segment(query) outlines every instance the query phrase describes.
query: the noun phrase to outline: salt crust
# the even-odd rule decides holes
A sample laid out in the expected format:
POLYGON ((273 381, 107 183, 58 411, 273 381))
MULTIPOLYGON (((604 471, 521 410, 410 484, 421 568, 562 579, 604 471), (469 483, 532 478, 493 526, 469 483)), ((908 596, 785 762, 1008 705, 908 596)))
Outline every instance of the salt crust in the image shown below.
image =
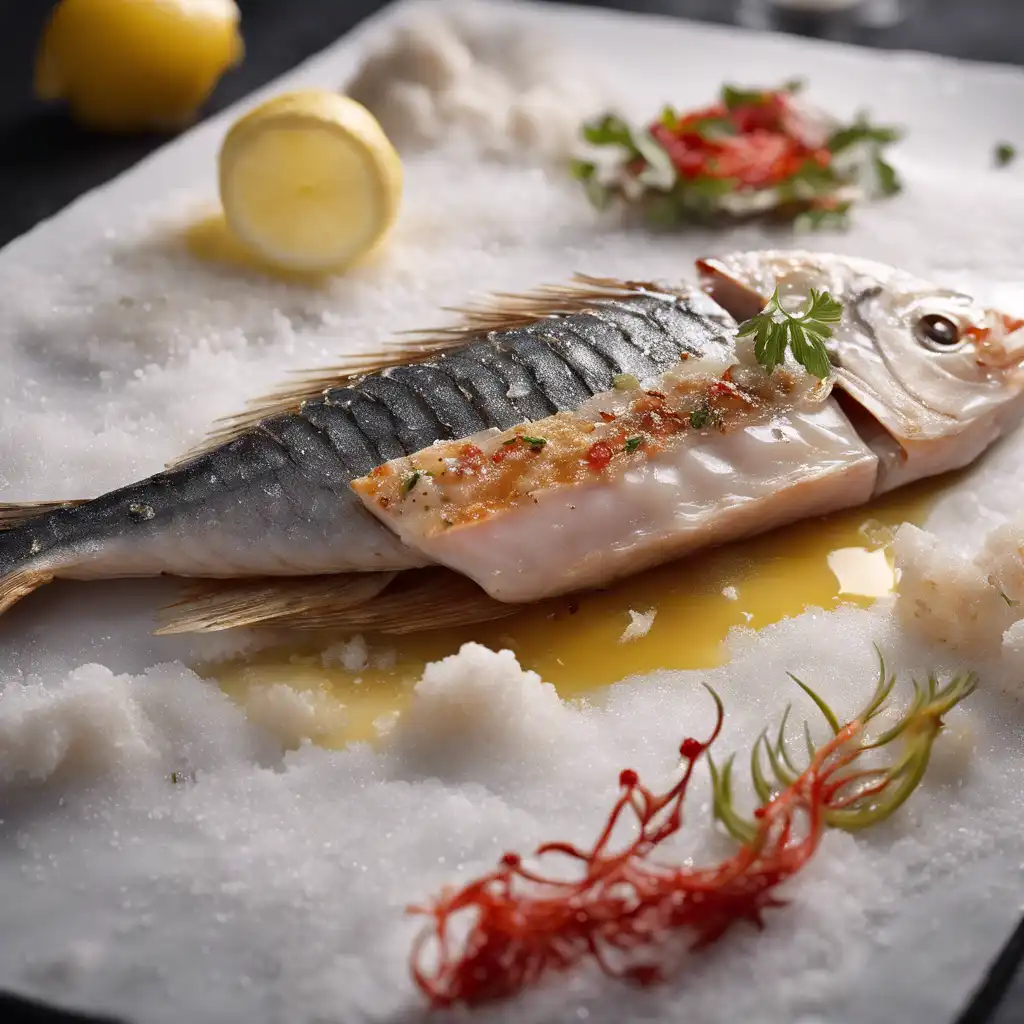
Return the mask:
MULTIPOLYGON (((268 729, 185 666, 274 642, 269 635, 153 639, 147 631, 168 587, 159 583, 55 586, 0 619, 0 927, 19 941, 0 944, 0 985, 143 1021, 403 1021, 419 1006, 404 961, 415 926, 402 907, 492 866, 501 851, 555 838, 585 841, 599 828, 626 765, 657 781, 670 777, 680 736, 709 729, 712 707, 699 682, 712 682, 729 708, 721 750, 745 749, 790 699, 801 716, 814 713, 784 674, 792 669, 848 716, 870 689, 876 640, 898 669, 964 665, 963 655, 900 627, 887 602, 867 611, 816 612, 731 640, 732 665, 712 672, 660 672, 610 689, 582 705, 566 705, 508 655, 473 647, 428 669, 409 710, 379 747, 330 751, 297 741, 313 720, 286 692, 261 695, 298 711, 289 730, 268 729)), ((641 236, 596 221, 574 185, 537 166, 457 161, 441 150, 407 160, 407 199, 393 242, 375 263, 318 291, 192 260, 180 230, 215 194, 213 155, 228 120, 218 117, 0 254, 0 346, 7 369, 0 383, 0 497, 11 500, 87 495, 156 469, 290 369, 330 363, 338 351, 374 347, 398 330, 437 323, 439 306, 465 301, 468 291, 528 287, 575 271, 681 278, 698 254, 778 242, 752 228, 725 238, 641 236)), ((923 789, 890 824, 867 836, 833 834, 769 923, 770 941, 742 929, 666 986, 642 995, 586 972, 476 1017, 487 1022, 949 1020, 1013 925, 1020 905, 1023 756, 1014 687, 1024 675, 1024 636, 1019 623, 972 657, 985 685, 950 721, 923 789)), ((1013 135, 1024 92, 1021 72, 853 50, 624 16, 555 9, 493 7, 496 23, 529 22, 610 74, 624 114, 644 118, 666 101, 701 104, 726 75, 754 84, 804 74, 816 99, 845 117, 864 104, 912 129, 895 157, 909 188, 897 203, 860 210, 850 235, 808 237, 806 245, 888 260, 1024 313, 1018 278, 1024 178, 989 170, 992 143, 1013 135)), ((937 544, 908 532, 904 567, 930 579, 947 548, 960 559, 965 594, 976 585, 982 539, 1021 508, 1024 444, 1013 438, 944 495, 926 525, 937 544)), ((347 82, 365 50, 390 36, 389 20, 380 18, 288 79, 287 87, 347 82)), ((710 859, 728 847, 707 825, 707 778, 701 773, 688 806, 691 825, 672 853, 710 859)), ((965 608, 956 595, 934 605, 955 621, 965 608)))
POLYGON ((494 33, 490 13, 474 4, 459 4, 444 8, 428 8, 399 26, 392 36, 371 52, 344 90, 374 113, 391 140, 404 153, 431 148, 441 143, 472 155, 504 159, 565 161, 578 142, 579 122, 593 115, 605 92, 595 63, 582 61, 552 43, 542 31, 511 36, 494 33))

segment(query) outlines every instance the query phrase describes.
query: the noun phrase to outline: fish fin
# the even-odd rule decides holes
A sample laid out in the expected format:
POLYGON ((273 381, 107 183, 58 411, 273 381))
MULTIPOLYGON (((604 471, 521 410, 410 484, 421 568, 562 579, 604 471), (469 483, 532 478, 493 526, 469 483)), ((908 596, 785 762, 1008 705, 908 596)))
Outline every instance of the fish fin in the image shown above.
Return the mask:
POLYGON ((34 568, 24 567, 15 570, 0 578, 0 614, 6 611, 25 596, 42 586, 52 581, 54 577, 51 572, 34 568))
POLYGON ((458 339, 461 344, 482 333, 526 326, 546 317, 569 315, 586 311, 597 303, 614 301, 638 294, 651 294, 684 298, 691 293, 653 282, 591 276, 577 273, 568 284, 542 286, 536 290, 520 293, 497 293, 481 304, 447 308, 462 317, 461 322, 437 333, 458 339))
POLYGON ((29 520, 58 509, 73 507, 87 503, 88 499, 62 501, 44 501, 17 503, 0 503, 0 530, 11 529, 29 520))
POLYGON ((241 581, 234 584, 210 582, 191 589, 189 595, 165 610, 166 620, 157 633, 209 632, 244 626, 258 625, 301 630, 332 629, 400 634, 486 622, 516 613, 519 607, 494 600, 469 579, 441 568, 393 573, 373 573, 301 579, 265 579, 241 581))
POLYGON ((258 578, 235 580, 207 580, 187 588, 179 600, 164 609, 161 614, 162 623, 156 631, 157 635, 191 632, 212 632, 247 626, 273 624, 287 619, 320 613, 326 608, 336 612, 372 599, 391 583, 396 574, 392 572, 379 572, 302 577, 258 578))
POLYGON ((168 464, 167 469, 176 468, 213 449, 236 439, 266 419, 299 411, 306 402, 318 399, 328 390, 348 386, 370 374, 393 367, 423 362, 444 352, 462 346, 483 333, 529 325, 541 318, 582 312, 597 303, 617 300, 640 292, 684 297, 689 293, 653 283, 576 274, 569 284, 543 286, 532 292, 516 293, 497 293, 481 304, 462 307, 446 307, 446 311, 458 314, 461 319, 449 327, 401 332, 398 340, 381 349, 355 354, 334 365, 311 371, 297 371, 291 380, 269 394, 254 400, 240 413, 219 420, 210 434, 184 455, 168 464))

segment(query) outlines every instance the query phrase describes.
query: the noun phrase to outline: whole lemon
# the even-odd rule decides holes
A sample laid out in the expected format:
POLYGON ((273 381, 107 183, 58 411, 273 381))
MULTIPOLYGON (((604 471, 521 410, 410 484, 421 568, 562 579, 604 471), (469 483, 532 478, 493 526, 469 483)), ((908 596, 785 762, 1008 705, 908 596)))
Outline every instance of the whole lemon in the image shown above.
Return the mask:
POLYGON ((243 58, 244 47, 239 31, 240 14, 234 0, 61 0, 52 14, 38 48, 34 88, 41 99, 66 99, 76 120, 88 127, 108 131, 131 131, 158 128, 175 128, 190 123, 225 71, 243 58))

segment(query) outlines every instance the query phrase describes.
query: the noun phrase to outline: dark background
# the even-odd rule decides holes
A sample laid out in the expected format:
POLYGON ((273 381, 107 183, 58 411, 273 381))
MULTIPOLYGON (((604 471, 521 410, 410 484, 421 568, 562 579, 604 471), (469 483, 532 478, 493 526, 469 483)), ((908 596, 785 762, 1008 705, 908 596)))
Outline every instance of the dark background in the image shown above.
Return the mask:
MULTIPOLYGON (((41 106, 31 93, 33 59, 37 41, 53 4, 52 0, 0 0, 0 246, 53 214, 82 193, 120 173, 165 141, 167 136, 104 138, 87 134, 71 124, 60 110, 41 106)), ((913 49, 972 59, 1024 65, 1024 0, 903 0, 908 16, 895 27, 875 30, 856 25, 850 18, 827 19, 790 17, 775 23, 775 28, 887 49, 913 49)), ((380 0, 238 0, 247 52, 245 62, 225 76, 203 113, 209 114, 232 103, 324 47, 385 4, 380 0)), ((1024 971, 1018 970, 1024 953, 1024 920, 985 976, 956 1024, 1024 1024, 1024 971)), ((583 5, 615 7, 734 24, 744 0, 583 0, 583 5)), ((29 1021, 50 1022, 82 1020, 0 994, 0 1022, 29 1021)), ((7 930, 0 941, 16 942, 18 937, 7 930)))

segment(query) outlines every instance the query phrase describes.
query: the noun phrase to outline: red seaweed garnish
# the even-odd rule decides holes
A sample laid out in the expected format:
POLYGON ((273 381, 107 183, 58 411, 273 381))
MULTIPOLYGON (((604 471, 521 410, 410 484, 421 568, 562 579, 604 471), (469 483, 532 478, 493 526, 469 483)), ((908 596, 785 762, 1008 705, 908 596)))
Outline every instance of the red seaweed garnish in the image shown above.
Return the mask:
POLYGON ((680 779, 664 793, 656 794, 628 769, 619 774, 621 792, 593 846, 586 850, 565 842, 546 843, 536 849, 534 859, 548 861, 561 857, 577 868, 577 877, 559 877, 525 864, 517 853, 505 853, 495 871, 408 912, 430 916, 431 922, 415 941, 411 955, 412 978, 434 1007, 474 1005, 509 997, 549 975, 563 973, 591 959, 606 973, 645 986, 665 976, 664 939, 677 932, 689 936, 691 951, 709 946, 741 920, 762 928, 764 911, 784 905, 774 892, 815 854, 827 825, 859 829, 891 815, 922 778, 944 714, 975 689, 974 675, 958 676, 941 690, 933 675, 925 688, 915 683, 915 697, 904 717, 882 735, 869 740, 864 731, 890 694, 896 679, 886 677, 883 663, 873 698, 861 714, 842 727, 825 704, 800 682, 821 709, 834 734, 820 750, 808 741, 808 765, 798 773, 783 737, 788 708, 776 742, 760 738, 751 758, 754 787, 761 801, 749 822, 732 810, 731 758, 720 772, 711 764, 715 815, 741 844, 735 854, 710 867, 671 866, 652 860, 652 853, 683 826, 682 805, 696 765, 719 735, 724 715, 723 703, 709 686, 718 713, 708 740, 687 739, 679 747, 684 766, 680 779), (906 742, 893 764, 867 768, 856 764, 865 753, 887 745, 900 736, 906 742), (773 791, 759 760, 762 746, 779 787, 773 791), (631 839, 623 845, 613 845, 613 834, 622 826, 631 827, 631 839), (452 934, 463 923, 468 930, 461 939, 452 934))

